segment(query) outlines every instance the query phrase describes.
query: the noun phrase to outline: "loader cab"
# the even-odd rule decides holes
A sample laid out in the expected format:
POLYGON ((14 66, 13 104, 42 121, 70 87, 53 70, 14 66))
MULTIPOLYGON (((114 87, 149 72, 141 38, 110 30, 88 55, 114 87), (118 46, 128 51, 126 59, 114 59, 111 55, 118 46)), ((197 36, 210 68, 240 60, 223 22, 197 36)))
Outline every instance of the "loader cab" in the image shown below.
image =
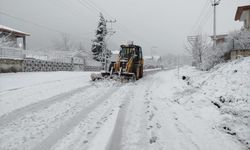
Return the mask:
POLYGON ((122 60, 128 60, 132 57, 134 57, 134 60, 137 61, 142 60, 142 50, 140 46, 132 45, 121 45, 121 47, 119 55, 122 60))

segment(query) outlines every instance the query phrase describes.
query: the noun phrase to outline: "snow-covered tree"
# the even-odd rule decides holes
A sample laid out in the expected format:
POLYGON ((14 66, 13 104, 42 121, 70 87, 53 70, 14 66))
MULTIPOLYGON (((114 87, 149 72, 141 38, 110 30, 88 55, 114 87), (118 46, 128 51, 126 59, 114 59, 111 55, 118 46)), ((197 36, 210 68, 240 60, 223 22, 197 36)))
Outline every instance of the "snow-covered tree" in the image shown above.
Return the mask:
POLYGON ((100 12, 100 19, 98 23, 98 27, 97 28, 95 37, 96 37, 93 41, 92 45, 92 49, 91 50, 93 54, 93 59, 97 60, 98 61, 102 61, 102 56, 104 51, 108 52, 107 51, 109 50, 106 50, 105 35, 106 37, 107 33, 106 21, 102 14, 100 12))
POLYGON ((74 57, 82 58, 83 59, 88 58, 92 58, 92 56, 91 52, 86 49, 81 42, 79 42, 76 50, 74 54, 74 57))
POLYGON ((54 48, 57 50, 64 51, 71 51, 75 50, 75 47, 71 40, 70 35, 65 33, 66 34, 61 34, 60 38, 57 39, 53 41, 54 48))
POLYGON ((229 33, 229 34, 226 40, 227 40, 226 43, 228 46, 227 48, 231 50, 232 49, 250 49, 250 31, 244 30, 239 30, 241 31, 236 31, 229 33))
POLYGON ((204 68, 203 69, 204 61, 205 61, 207 56, 207 52, 210 46, 210 42, 208 38, 208 36, 200 34, 196 36, 193 42, 193 43, 188 46, 186 46, 186 50, 187 49, 189 53, 191 53, 193 60, 193 65, 199 69, 203 70, 204 68))
POLYGON ((18 47, 17 43, 12 40, 7 37, 9 36, 6 36, 2 35, 2 32, 0 32, 0 46, 3 47, 18 47))
POLYGON ((215 47, 211 45, 212 40, 208 40, 208 36, 203 35, 199 35, 195 36, 194 40, 187 45, 185 45, 186 50, 190 53, 193 59, 193 65, 199 69, 204 70, 208 70, 217 64, 222 62, 225 61, 225 56, 227 53, 228 55, 231 50, 250 49, 250 31, 244 30, 240 30, 238 31, 234 31, 230 33, 229 33, 227 37, 225 37, 225 42, 221 43, 217 43, 215 47))
POLYGON ((207 51, 205 51, 202 64, 201 65, 201 70, 208 70, 210 69, 217 64, 222 62, 223 60, 224 62, 223 55, 224 57, 224 53, 221 49, 221 46, 224 46, 220 44, 215 47, 214 47, 211 45, 210 44, 207 48, 207 51))

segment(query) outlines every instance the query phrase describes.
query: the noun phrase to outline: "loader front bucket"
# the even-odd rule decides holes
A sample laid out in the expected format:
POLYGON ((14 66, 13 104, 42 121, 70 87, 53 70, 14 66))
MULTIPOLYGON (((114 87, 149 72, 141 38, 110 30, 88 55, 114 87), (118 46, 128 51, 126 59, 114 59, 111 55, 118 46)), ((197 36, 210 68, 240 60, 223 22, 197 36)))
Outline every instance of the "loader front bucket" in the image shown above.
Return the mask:
POLYGON ((121 73, 120 77, 123 81, 123 79, 130 81, 135 81, 136 80, 135 75, 134 73, 129 73, 123 72, 125 73, 121 73))

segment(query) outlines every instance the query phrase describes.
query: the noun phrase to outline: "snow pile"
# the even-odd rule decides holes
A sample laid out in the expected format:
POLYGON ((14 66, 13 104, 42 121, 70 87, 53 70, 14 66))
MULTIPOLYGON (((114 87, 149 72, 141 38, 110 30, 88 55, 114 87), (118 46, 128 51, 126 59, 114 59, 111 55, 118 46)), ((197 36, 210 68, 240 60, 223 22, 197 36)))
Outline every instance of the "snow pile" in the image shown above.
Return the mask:
POLYGON ((207 119, 211 118, 215 128, 230 135, 235 137, 239 141, 243 144, 250 148, 250 57, 244 58, 216 66, 211 71, 207 72, 200 72, 193 68, 187 67, 182 68, 181 74, 184 80, 188 86, 183 93, 184 95, 180 94, 176 99, 179 103, 183 104, 189 109, 198 109, 197 113, 200 113, 200 115, 207 115, 207 119), (212 113, 210 107, 212 106, 218 110, 220 114, 212 113))

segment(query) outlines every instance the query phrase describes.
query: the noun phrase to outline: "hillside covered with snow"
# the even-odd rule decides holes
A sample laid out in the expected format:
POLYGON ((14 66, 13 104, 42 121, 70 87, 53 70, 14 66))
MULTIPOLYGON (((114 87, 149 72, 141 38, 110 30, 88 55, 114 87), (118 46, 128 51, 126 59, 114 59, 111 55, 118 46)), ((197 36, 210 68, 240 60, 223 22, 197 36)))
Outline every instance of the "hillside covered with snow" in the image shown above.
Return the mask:
POLYGON ((198 115, 205 115, 202 117, 206 118, 211 119, 208 123, 213 125, 213 128, 232 136, 250 149, 250 83, 250 57, 233 61, 223 64, 218 65, 208 72, 200 72, 195 69, 191 69, 190 67, 183 67, 182 74, 191 77, 187 82, 189 84, 189 88, 186 88, 178 97, 177 95, 176 101, 184 106, 189 109, 196 109, 198 115), (214 111, 210 111, 209 108, 214 109, 210 107, 214 107, 217 109, 214 111))

